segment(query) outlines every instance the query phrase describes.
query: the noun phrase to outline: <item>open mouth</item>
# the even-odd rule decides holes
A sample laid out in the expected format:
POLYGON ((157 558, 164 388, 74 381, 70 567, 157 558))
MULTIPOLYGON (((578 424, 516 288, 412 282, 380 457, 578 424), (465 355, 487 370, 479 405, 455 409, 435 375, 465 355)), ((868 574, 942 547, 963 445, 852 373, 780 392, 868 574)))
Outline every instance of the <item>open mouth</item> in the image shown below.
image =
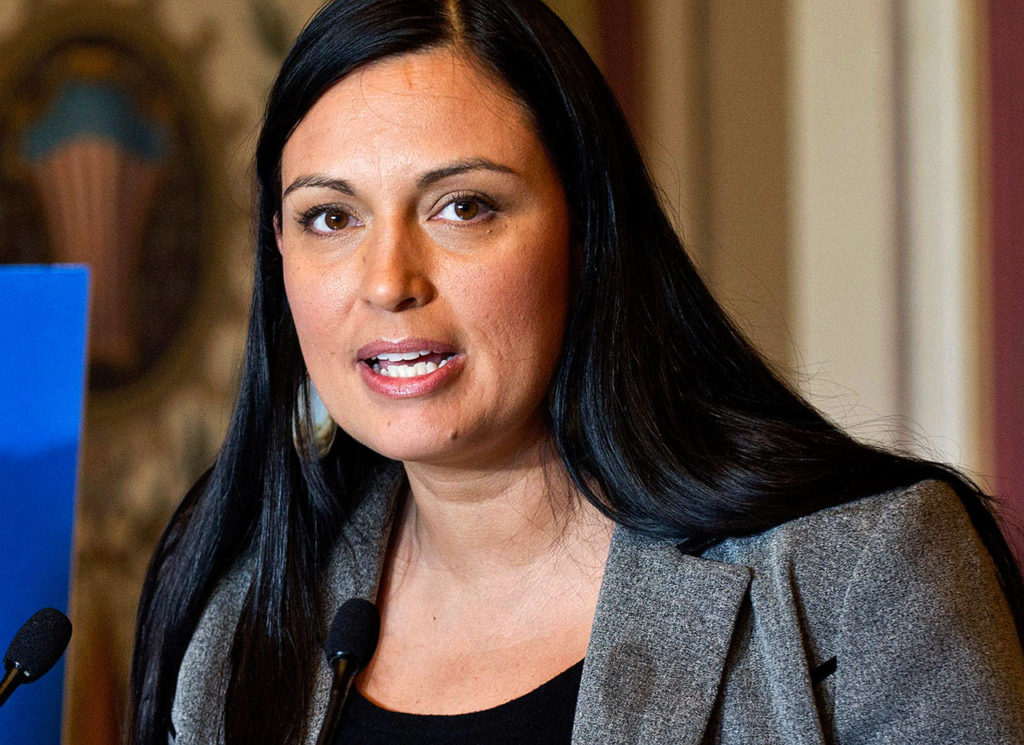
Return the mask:
POLYGON ((376 374, 393 378, 411 378, 430 374, 445 366, 455 354, 434 352, 427 350, 422 350, 414 352, 394 353, 382 353, 376 356, 363 360, 376 374))

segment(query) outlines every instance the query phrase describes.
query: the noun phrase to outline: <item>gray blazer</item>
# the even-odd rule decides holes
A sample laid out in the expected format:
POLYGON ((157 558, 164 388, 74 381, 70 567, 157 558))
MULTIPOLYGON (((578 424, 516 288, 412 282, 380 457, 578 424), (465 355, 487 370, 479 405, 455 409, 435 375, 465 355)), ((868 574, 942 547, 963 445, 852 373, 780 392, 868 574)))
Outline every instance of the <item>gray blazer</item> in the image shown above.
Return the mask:
MULTIPOLYGON (((741 745, 1024 744, 1024 657, 991 561, 954 493, 942 483, 924 482, 908 489, 828 509, 747 538, 726 540, 699 557, 684 554, 674 546, 617 526, 613 536, 583 672, 572 742, 576 745, 696 745, 714 743, 741 745)), ((222 740, 221 710, 226 683, 226 656, 247 583, 244 567, 223 580, 201 620, 181 665, 172 718, 179 745, 208 744, 222 740)), ((350 596, 375 596, 388 524, 388 503, 396 484, 388 480, 374 488, 345 531, 325 580, 325 607, 333 609, 350 596)), ((325 711, 330 672, 322 662, 310 719, 312 744, 325 711)))

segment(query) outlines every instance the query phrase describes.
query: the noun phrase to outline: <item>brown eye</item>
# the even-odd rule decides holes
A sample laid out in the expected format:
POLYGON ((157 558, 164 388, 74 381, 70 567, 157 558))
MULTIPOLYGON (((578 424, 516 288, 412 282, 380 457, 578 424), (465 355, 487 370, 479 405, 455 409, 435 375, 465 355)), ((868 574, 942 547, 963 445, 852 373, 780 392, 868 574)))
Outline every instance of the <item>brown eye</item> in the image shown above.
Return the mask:
POLYGON ((461 200, 453 203, 453 210, 456 216, 462 220, 470 220, 474 218, 479 214, 480 208, 479 202, 472 200, 461 200))
POLYGON ((497 208, 486 198, 480 195, 472 194, 458 194, 452 196, 433 218, 447 221, 451 223, 477 223, 488 220, 497 212, 497 208))
POLYGON ((324 236, 354 228, 361 227, 363 224, 358 217, 343 206, 337 205, 322 205, 314 207, 303 213, 297 215, 297 221, 304 231, 317 235, 324 236))
POLYGON ((337 211, 331 211, 323 213, 314 220, 313 225, 315 229, 323 231, 336 231, 345 228, 349 223, 350 217, 348 213, 337 211))

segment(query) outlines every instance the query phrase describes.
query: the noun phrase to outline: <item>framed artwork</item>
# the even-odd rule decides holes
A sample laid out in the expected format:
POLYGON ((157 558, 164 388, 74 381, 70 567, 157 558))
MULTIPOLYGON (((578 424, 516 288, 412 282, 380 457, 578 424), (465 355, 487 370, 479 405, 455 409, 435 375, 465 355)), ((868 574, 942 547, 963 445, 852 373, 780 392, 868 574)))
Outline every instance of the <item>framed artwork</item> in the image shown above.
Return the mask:
POLYGON ((122 389, 147 375, 180 341, 198 302, 211 252, 212 171, 204 144, 202 113, 187 93, 187 83, 156 45, 140 35, 125 34, 124 11, 76 3, 68 13, 81 13, 83 23, 39 23, 37 35, 19 35, 7 44, 19 46, 5 58, 16 60, 0 78, 0 263, 78 263, 90 265, 92 278, 89 341, 89 387, 94 392, 122 389))

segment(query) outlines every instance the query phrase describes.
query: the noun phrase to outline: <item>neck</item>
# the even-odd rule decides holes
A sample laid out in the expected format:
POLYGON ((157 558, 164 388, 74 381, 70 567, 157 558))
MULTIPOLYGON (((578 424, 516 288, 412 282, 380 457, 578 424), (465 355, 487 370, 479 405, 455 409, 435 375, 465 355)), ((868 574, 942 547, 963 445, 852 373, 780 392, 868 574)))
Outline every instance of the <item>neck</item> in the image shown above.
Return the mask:
POLYGON ((580 495, 568 477, 550 441, 545 439, 500 467, 476 470, 431 467, 418 464, 405 464, 411 493, 400 522, 394 553, 396 568, 414 563, 471 581, 478 577, 493 583, 496 574, 516 574, 541 569, 565 558, 602 566, 610 537, 612 524, 580 495))

